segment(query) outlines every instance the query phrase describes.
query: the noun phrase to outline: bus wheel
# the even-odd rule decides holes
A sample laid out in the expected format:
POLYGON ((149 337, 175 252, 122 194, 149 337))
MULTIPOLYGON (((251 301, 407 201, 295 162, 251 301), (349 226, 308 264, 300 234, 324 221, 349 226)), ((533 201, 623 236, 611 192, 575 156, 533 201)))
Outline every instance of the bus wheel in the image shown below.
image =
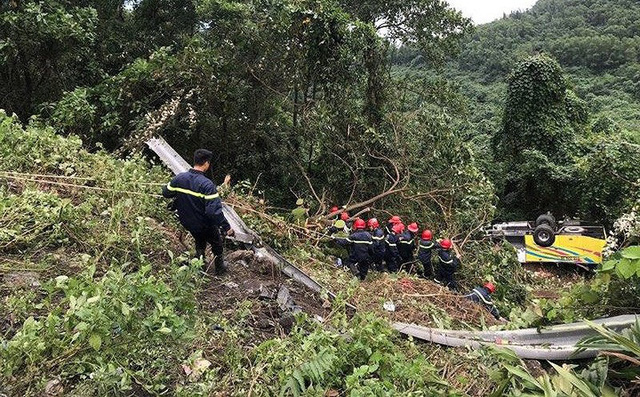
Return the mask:
POLYGON ((555 241, 555 236, 554 231, 552 227, 546 224, 541 224, 534 229, 533 238, 536 244, 543 247, 547 247, 552 246, 555 241))

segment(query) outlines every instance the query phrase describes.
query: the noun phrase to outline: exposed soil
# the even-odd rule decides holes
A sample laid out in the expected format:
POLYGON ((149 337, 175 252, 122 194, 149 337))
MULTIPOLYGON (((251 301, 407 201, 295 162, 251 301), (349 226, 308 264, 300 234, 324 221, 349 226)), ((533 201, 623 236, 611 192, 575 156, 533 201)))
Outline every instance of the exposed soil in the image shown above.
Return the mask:
POLYGON ((371 311, 394 322, 412 323, 425 326, 439 326, 439 318, 443 318, 445 314, 461 324, 465 324, 479 327, 483 324, 490 326, 498 323, 488 311, 482 306, 464 298, 461 294, 453 292, 431 281, 406 277, 396 278, 386 274, 382 274, 362 284, 359 288, 369 290, 355 297, 358 309, 362 311, 371 311), (395 311, 388 311, 383 307, 386 302, 392 302, 395 307, 395 311), (373 295, 371 291, 377 291, 373 295))
POLYGON ((288 278, 280 271, 278 265, 266 259, 255 257, 253 251, 235 251, 226 255, 225 259, 229 270, 223 276, 211 276, 211 286, 203 290, 199 299, 203 309, 210 311, 217 311, 229 318, 237 318, 240 314, 237 309, 244 304, 250 312, 243 320, 247 327, 252 328, 253 332, 252 342, 256 344, 273 337, 288 334, 295 320, 293 316, 294 312, 301 311, 321 321, 329 315, 331 310, 331 303, 322 299, 319 294, 288 278), (288 304, 285 299, 287 292, 290 297, 288 304))

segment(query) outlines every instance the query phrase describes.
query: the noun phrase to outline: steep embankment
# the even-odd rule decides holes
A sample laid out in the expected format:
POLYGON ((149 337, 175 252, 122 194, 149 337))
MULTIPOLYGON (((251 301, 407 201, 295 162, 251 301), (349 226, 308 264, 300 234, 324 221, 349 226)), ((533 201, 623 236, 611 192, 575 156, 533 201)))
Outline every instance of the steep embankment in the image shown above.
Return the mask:
MULTIPOLYGON (((171 394, 274 395, 282 391, 294 395, 306 389, 316 393, 338 393, 350 390, 366 394, 387 393, 429 395, 453 392, 454 386, 474 394, 483 394, 492 388, 490 381, 469 382, 476 377, 487 379, 485 372, 466 356, 424 345, 420 347, 399 337, 381 318, 367 313, 348 318, 341 301, 352 296, 386 299, 386 294, 361 288, 344 273, 334 278, 343 282, 341 296, 334 305, 287 280, 272 266, 240 250, 228 257, 231 269, 225 277, 202 276, 199 262, 189 262, 182 253, 191 245, 156 193, 168 176, 165 170, 149 166, 141 157, 119 160, 104 152, 87 153, 78 139, 61 137, 45 127, 22 128, 19 123, 3 114, 0 118, 0 298, 0 393, 11 395, 126 395, 171 394), (295 303, 311 315, 291 317, 277 298, 285 285, 295 303), (438 360, 426 360, 435 350, 440 351, 438 360)), ((286 228, 279 230, 261 219, 246 216, 252 227, 267 234, 290 233, 286 228)), ((313 256, 291 245, 287 251, 309 259, 313 256)), ((454 321, 440 310, 438 316, 445 324, 454 321)), ((289 239, 276 240, 287 246, 289 239)))

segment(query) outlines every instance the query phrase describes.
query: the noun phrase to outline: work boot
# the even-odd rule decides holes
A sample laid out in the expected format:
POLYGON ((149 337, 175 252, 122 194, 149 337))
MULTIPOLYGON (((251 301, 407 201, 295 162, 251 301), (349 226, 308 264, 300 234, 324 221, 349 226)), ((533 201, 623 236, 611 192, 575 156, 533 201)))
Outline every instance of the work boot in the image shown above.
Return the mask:
POLYGON ((350 269, 352 274, 357 277, 358 277, 360 273, 358 267, 357 263, 350 263, 349 265, 349 269, 350 269))
POLYGON ((214 274, 217 275, 222 275, 226 273, 228 269, 223 260, 221 257, 217 257, 214 262, 215 264, 215 269, 214 274))

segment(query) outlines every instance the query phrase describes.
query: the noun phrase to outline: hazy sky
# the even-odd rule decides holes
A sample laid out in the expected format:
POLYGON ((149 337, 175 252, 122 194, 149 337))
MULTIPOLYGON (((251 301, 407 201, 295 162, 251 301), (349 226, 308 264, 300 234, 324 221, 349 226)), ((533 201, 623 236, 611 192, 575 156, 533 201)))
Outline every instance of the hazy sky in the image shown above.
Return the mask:
POLYGON ((526 10, 536 3, 536 0, 445 0, 452 6, 462 12, 464 16, 469 17, 477 24, 487 23, 502 17, 503 13, 509 14, 511 11, 520 10, 526 10))

